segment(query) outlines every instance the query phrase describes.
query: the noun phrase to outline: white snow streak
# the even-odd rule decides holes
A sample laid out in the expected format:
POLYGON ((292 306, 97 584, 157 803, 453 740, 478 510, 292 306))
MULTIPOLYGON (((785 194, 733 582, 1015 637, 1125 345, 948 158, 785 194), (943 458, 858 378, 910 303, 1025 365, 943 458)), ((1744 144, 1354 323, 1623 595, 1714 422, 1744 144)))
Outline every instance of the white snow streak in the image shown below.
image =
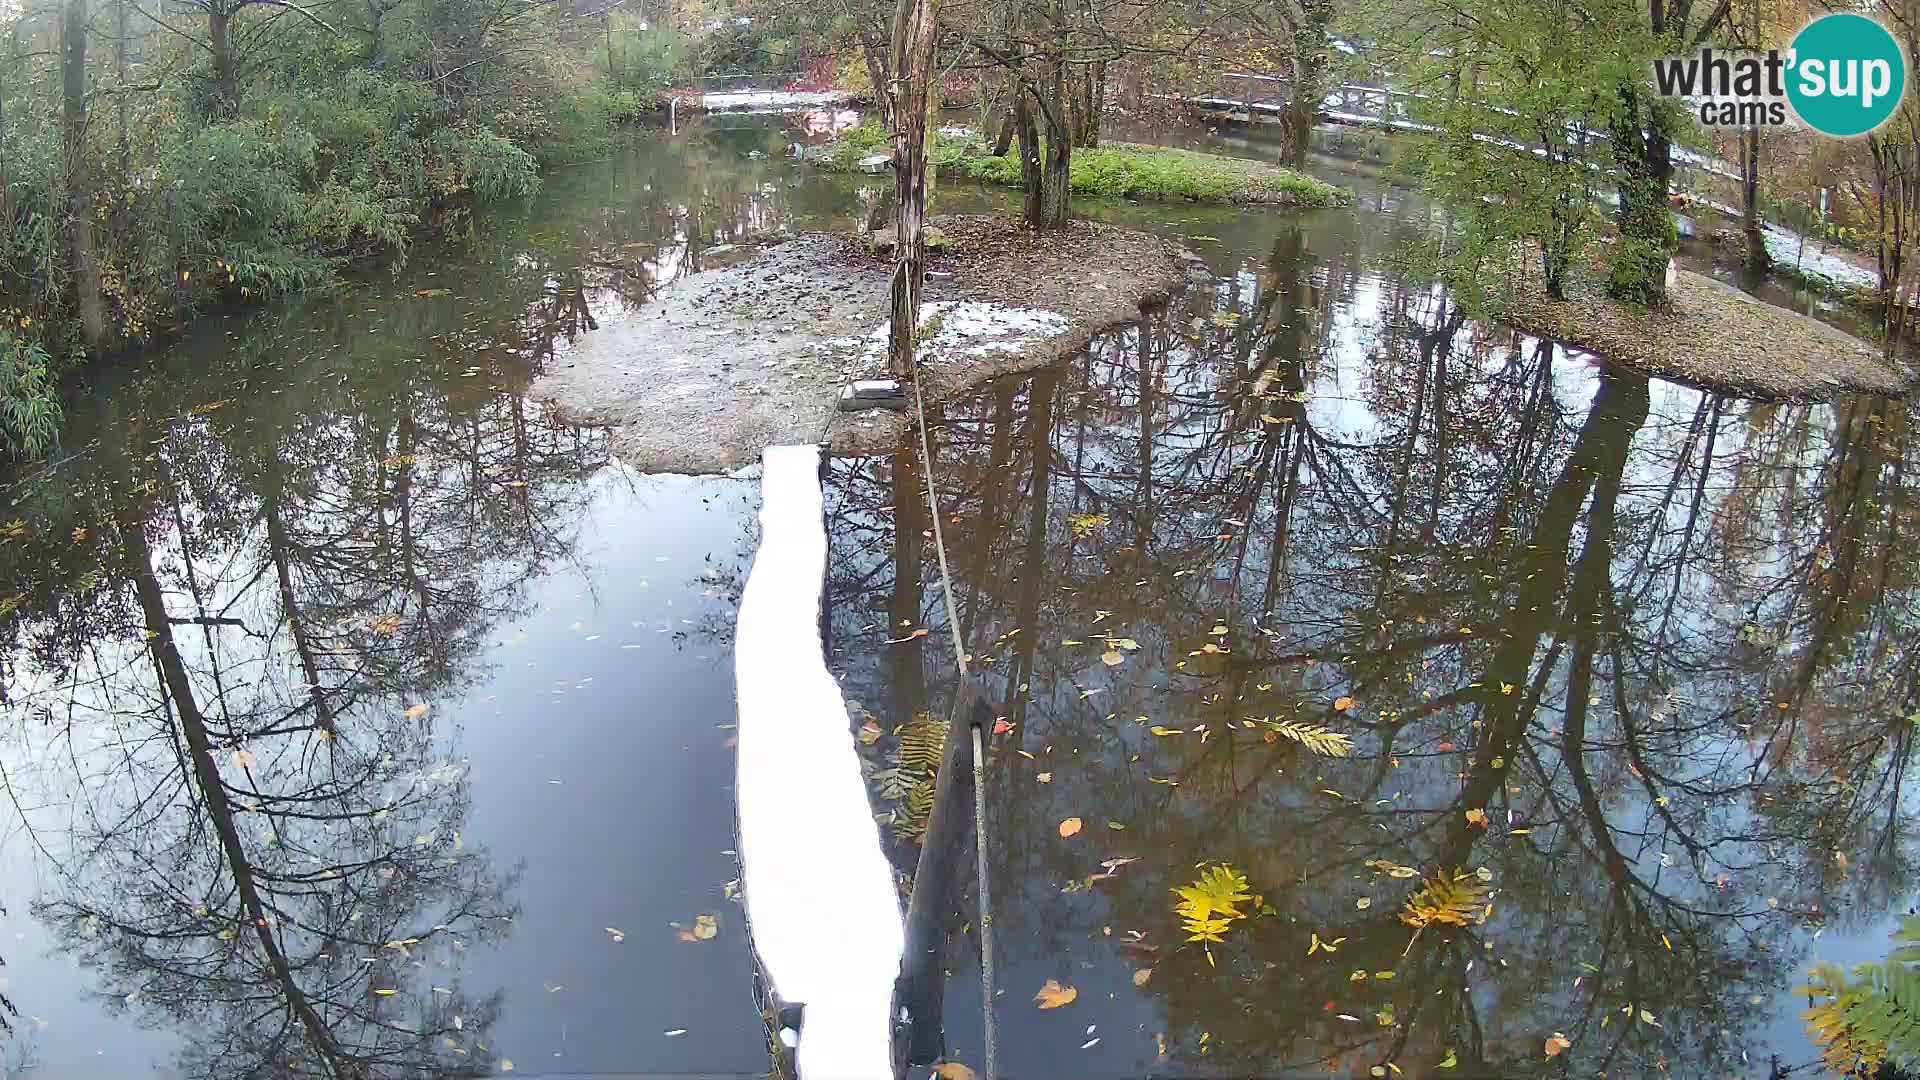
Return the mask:
POLYGON ((825 665, 818 625, 826 551, 818 446, 775 446, 763 453, 761 542, 743 594, 736 627, 735 660, 739 720, 737 797, 743 882, 751 941, 780 998, 806 1005, 796 1060, 802 1080, 890 1080, 891 992, 900 966, 904 932, 891 872, 871 813, 844 699, 825 665))

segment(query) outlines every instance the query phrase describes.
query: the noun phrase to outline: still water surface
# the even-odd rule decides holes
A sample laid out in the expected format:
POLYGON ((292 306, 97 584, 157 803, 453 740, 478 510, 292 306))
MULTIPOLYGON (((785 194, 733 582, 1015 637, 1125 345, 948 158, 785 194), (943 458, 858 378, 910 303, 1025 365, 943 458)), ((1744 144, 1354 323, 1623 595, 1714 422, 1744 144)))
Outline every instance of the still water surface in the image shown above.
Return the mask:
MULTIPOLYGON (((1322 175, 1360 189, 1356 208, 1307 214, 1096 204, 1100 216, 1181 239, 1218 275, 1052 371, 991 386, 939 417, 937 478, 967 641, 1005 732, 990 761, 1003 1073, 1018 1077, 1357 1075, 1390 1062, 1407 1075, 1752 1075, 1813 1057, 1798 1021, 1807 966, 1883 957, 1892 918, 1912 905, 1907 769, 1919 672, 1905 406, 1752 404, 1632 375, 1460 317, 1441 292, 1402 283, 1385 268, 1395 245, 1436 220, 1425 200, 1329 161, 1322 175), (1210 948, 1182 941, 1172 890, 1225 862, 1258 894, 1210 948), (1463 873, 1488 893, 1465 927, 1412 928, 1397 916, 1420 881, 1405 871, 1463 873), (1350 757, 1320 756, 1296 740, 1304 726, 1347 736, 1350 757), (1031 997, 1048 979, 1078 991, 1072 1005, 1041 1011, 1031 997), (1542 1046, 1557 1031, 1573 1046, 1549 1066, 1542 1046)), ((603 437, 553 423, 523 389, 602 316, 769 228, 850 227, 879 191, 788 165, 778 123, 641 138, 617 159, 556 173, 526 211, 479 223, 472 238, 331 293, 205 323, 152 363, 104 376, 73 404, 65 457, 9 490, 0 563, 7 644, 0 891, 9 1072, 206 1077, 645 1072, 758 1075, 769 1062, 734 888, 731 619, 755 542, 753 479, 638 476, 610 459, 603 437)), ((942 709, 953 681, 919 475, 906 454, 834 461, 829 471, 829 655, 855 710, 888 845, 908 873, 924 803, 904 725, 942 709)), ((949 960, 953 1056, 979 1065, 978 961, 966 926, 949 960)), ((939 209, 1004 206, 1003 195, 943 181, 939 209)))

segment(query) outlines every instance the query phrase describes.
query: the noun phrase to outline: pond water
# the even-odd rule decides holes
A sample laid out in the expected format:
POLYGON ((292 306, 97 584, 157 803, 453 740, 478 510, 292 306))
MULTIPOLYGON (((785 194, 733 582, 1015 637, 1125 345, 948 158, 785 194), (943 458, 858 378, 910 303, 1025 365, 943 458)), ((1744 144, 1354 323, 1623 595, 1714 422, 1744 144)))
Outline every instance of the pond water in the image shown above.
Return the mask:
MULTIPOLYGON (((1388 256, 1439 211, 1365 172, 1327 161, 1322 175, 1359 189, 1356 208, 1307 214, 1105 204, 1087 211, 1181 239, 1218 275, 1053 370, 991 386, 938 416, 935 475, 966 642, 1002 731, 989 760, 1002 1075, 1036 1077, 1581 1074, 1758 1077, 1816 1056, 1799 1023, 1810 964, 1878 959, 1913 894, 1907 770, 1919 669, 1909 414, 1900 403, 1755 404, 1642 378, 1460 316, 1441 293, 1397 280, 1388 256), (1225 863, 1252 893, 1210 945, 1185 941, 1173 892, 1225 863), (1454 924, 1402 919, 1424 876, 1455 875, 1454 924), (1076 996, 1059 1009, 1032 1000, 1050 979, 1076 996)), ((638 476, 611 459, 601 434, 555 424, 523 390, 597 321, 769 228, 849 227, 880 189, 804 173, 782 158, 804 126, 730 119, 729 127, 640 136, 617 158, 556 173, 526 211, 477 222, 473 235, 332 292, 202 322, 162 355, 106 373, 75 397, 59 462, 13 483, 0 519, 0 611, 8 631, 0 847, 6 1073, 206 1077, 762 1073, 770 1060, 734 883, 731 619, 756 541, 754 479, 638 476)), ((906 453, 830 464, 827 647, 850 700, 890 854, 911 873, 926 809, 921 737, 955 685, 920 473, 906 453)), ((949 955, 949 1048, 979 1067, 978 953, 967 925, 949 955)), ((936 209, 1004 207, 1004 195, 942 181, 936 209)))

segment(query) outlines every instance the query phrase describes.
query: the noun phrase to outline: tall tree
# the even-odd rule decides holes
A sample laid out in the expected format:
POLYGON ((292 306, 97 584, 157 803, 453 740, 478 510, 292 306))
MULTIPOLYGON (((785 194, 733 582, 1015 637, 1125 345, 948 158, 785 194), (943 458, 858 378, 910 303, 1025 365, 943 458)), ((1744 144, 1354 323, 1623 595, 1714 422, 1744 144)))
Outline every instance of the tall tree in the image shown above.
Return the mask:
POLYGON ((63 105, 62 130, 67 192, 67 231, 72 287, 85 341, 90 347, 102 344, 108 336, 95 247, 92 169, 87 150, 87 102, 86 41, 88 18, 86 0, 66 0, 61 24, 63 105))
POLYGON ((891 286, 890 339, 890 367, 898 379, 914 378, 917 347, 919 306, 925 278, 925 232, 927 180, 926 143, 937 24, 936 0, 899 0, 893 30, 890 67, 894 76, 886 91, 892 101, 895 129, 894 169, 896 198, 895 265, 891 286))
MULTIPOLYGON (((1672 147, 1677 105, 1656 95, 1648 82, 1646 64, 1639 61, 1618 72, 1616 109, 1610 129, 1619 181, 1618 243, 1608 289, 1615 298, 1640 303, 1659 303, 1665 300, 1665 270, 1679 242, 1668 201, 1672 172, 1672 147)), ((1665 53, 1684 53, 1698 48, 1729 23, 1733 0, 1715 0, 1695 23, 1694 0, 1645 0, 1634 21, 1621 28, 1623 52, 1643 60, 1665 53)))

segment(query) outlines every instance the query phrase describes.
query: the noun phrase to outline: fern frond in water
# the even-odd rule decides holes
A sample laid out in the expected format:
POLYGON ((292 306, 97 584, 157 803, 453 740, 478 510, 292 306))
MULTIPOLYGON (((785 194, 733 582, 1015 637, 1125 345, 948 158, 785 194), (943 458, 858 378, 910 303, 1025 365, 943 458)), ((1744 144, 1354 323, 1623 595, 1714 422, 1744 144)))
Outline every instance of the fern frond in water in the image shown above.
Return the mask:
POLYGON ((912 785, 912 780, 904 774, 899 766, 876 769, 870 774, 869 779, 881 799, 891 802, 905 798, 912 785))
POLYGON ((1855 968, 1851 979, 1834 964, 1820 964, 1814 970, 1809 985, 1796 991, 1820 1000, 1803 1014, 1809 1034, 1821 1050, 1823 1063, 1832 1072, 1849 1074, 1862 1064, 1871 1072, 1884 1059, 1906 1068, 1920 1060, 1920 916, 1908 916, 1894 938, 1900 944, 1883 964, 1864 964, 1855 968))
POLYGON ((1351 738, 1346 734, 1333 731, 1325 727, 1281 720, 1274 720, 1269 722, 1270 730, 1301 745, 1314 753, 1329 757, 1342 758, 1350 756, 1353 748, 1351 738))
POLYGON ((1418 929, 1440 924, 1464 927, 1484 919, 1488 900, 1488 889, 1475 875, 1463 871, 1450 874, 1442 871, 1429 876, 1409 898, 1399 916, 1402 921, 1418 929))
POLYGON ((922 712, 901 729, 894 753, 897 763, 889 772, 893 773, 891 786, 897 793, 888 797, 903 798, 902 812, 892 825, 896 834, 904 838, 917 840, 925 834, 932 810, 939 767, 943 759, 948 730, 947 722, 934 719, 930 713, 922 712))
POLYGON ((930 714, 923 712, 901 728, 897 750, 898 764, 904 773, 915 778, 931 777, 937 771, 943 757, 948 723, 933 718, 930 714))
POLYGON ((1173 890, 1180 899, 1174 907, 1189 942, 1202 942, 1212 965, 1211 943, 1223 942, 1225 934, 1233 921, 1246 917, 1237 907, 1253 898, 1247 891, 1248 881, 1240 872, 1225 863, 1205 868, 1193 883, 1173 890))
POLYGON ((935 778, 929 777, 914 783, 906 793, 901 815, 892 823, 896 834, 905 839, 918 840, 924 836, 930 823, 936 789, 935 778))

